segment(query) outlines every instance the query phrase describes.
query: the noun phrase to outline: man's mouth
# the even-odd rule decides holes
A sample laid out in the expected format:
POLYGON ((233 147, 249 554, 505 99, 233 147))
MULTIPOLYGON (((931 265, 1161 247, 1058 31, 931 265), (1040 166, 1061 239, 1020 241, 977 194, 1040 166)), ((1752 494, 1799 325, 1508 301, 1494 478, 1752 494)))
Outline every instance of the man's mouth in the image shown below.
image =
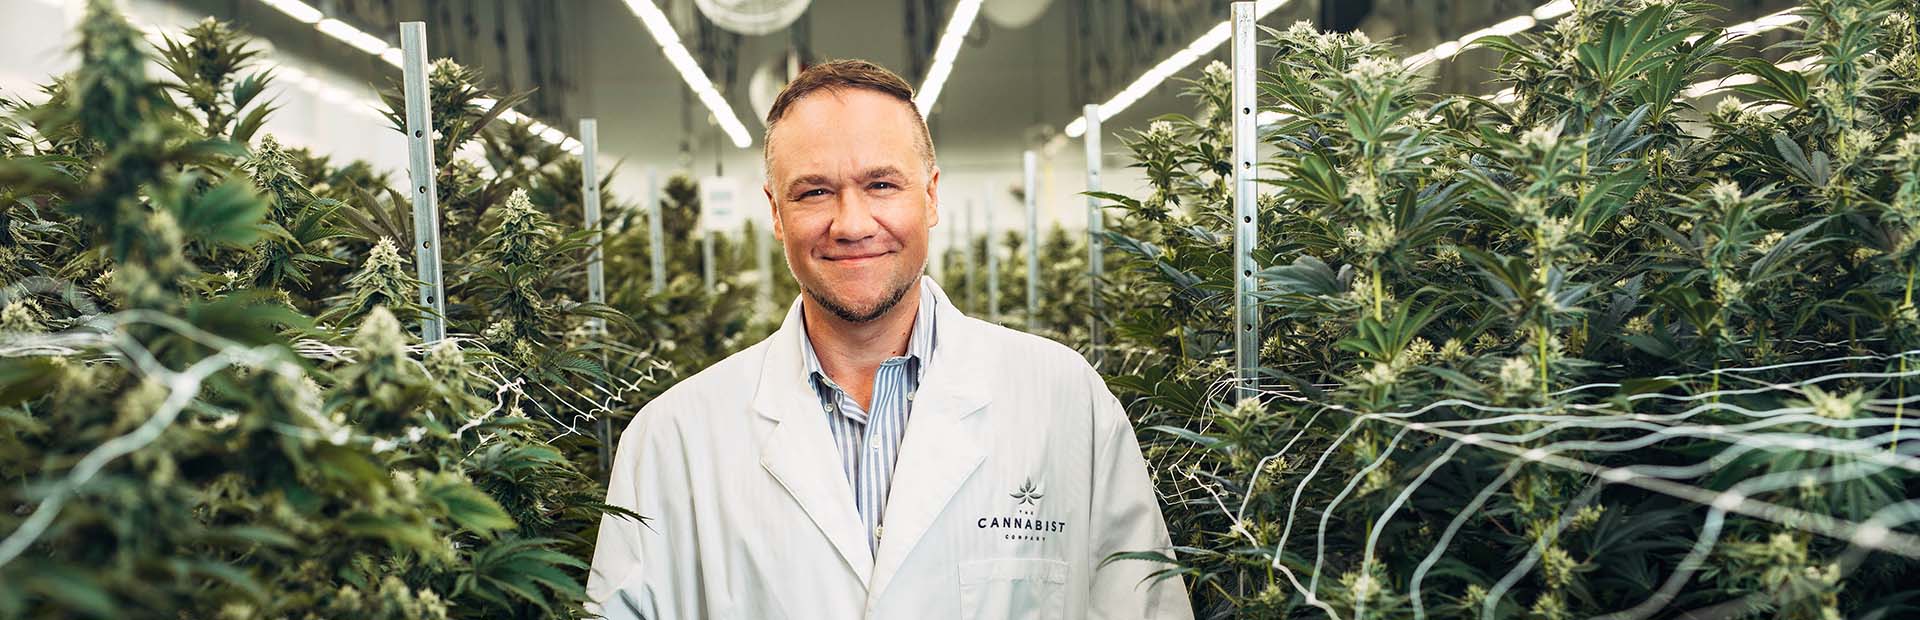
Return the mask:
POLYGON ((875 252, 877 253, 855 254, 836 256, 830 256, 824 258, 828 261, 845 264, 858 264, 890 254, 892 252, 875 252))

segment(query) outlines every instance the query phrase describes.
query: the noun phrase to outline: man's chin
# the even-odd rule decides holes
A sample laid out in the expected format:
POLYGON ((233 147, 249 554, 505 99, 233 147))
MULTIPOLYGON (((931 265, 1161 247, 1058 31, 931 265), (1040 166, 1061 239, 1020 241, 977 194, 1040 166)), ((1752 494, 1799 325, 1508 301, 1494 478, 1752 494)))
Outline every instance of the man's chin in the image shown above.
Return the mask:
POLYGON ((842 320, 851 323, 867 323, 879 318, 898 305, 907 290, 911 289, 913 280, 909 279, 905 284, 892 290, 876 291, 864 291, 853 297, 825 295, 810 287, 803 287, 804 292, 819 305, 842 320))

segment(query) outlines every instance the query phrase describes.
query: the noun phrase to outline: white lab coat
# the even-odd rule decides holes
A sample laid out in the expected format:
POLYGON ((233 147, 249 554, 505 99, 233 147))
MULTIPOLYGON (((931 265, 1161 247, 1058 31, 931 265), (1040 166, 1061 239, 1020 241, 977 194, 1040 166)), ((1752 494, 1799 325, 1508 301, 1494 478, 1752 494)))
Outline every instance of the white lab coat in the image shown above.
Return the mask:
POLYGON ((936 349, 918 390, 896 465, 877 554, 870 549, 819 400, 803 376, 799 303, 774 335, 680 383, 646 406, 620 437, 607 502, 646 516, 645 525, 610 516, 602 521, 587 587, 589 596, 609 619, 943 619, 1192 618, 1184 588, 1178 577, 1149 584, 1142 581, 1165 564, 1133 560, 1100 564, 1112 552, 1168 549, 1168 533, 1130 423, 1102 380, 1075 351, 1053 342, 960 314, 928 277, 938 299, 936 349))

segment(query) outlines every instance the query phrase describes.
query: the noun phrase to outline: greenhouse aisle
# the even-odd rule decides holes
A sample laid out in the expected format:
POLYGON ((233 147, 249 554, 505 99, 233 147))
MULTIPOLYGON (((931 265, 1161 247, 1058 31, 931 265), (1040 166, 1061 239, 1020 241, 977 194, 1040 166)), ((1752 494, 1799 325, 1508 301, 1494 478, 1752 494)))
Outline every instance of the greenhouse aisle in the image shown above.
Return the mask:
POLYGON ((0 618, 1126 617, 1131 618, 1920 618, 1920 430, 1904 411, 1920 386, 1920 0, 1424 2, 853 0, 491 2, 9 0, 0 129, 0 618), (826 286, 860 289, 818 265, 898 255, 934 283, 856 320, 826 286), (779 177, 795 152, 874 155, 904 135, 928 168, 869 166, 857 187, 779 177), (793 407, 829 422, 762 426, 745 406, 783 397, 766 343, 794 343, 793 407), (819 256, 806 234, 863 225, 901 247, 871 256, 819 256), (785 152, 770 137, 877 94, 881 108, 785 152), (885 324, 870 373, 845 375, 834 331, 885 324), (894 184, 925 189, 929 217, 906 214, 894 184), (782 455, 765 446, 785 439, 818 450, 782 455))

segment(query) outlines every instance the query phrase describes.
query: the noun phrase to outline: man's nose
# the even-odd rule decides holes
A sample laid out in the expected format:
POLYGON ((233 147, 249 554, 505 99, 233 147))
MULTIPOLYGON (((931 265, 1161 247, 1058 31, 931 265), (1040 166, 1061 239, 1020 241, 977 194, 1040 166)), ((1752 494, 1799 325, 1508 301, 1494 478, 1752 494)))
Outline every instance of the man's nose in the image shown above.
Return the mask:
POLYGON ((873 217, 872 204, 869 198, 857 191, 844 194, 836 211, 830 234, 835 241, 861 241, 876 235, 880 229, 879 222, 873 217))

